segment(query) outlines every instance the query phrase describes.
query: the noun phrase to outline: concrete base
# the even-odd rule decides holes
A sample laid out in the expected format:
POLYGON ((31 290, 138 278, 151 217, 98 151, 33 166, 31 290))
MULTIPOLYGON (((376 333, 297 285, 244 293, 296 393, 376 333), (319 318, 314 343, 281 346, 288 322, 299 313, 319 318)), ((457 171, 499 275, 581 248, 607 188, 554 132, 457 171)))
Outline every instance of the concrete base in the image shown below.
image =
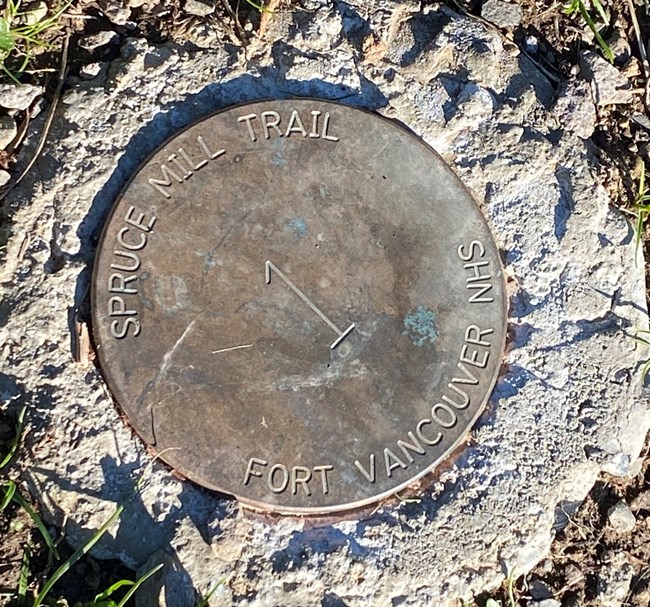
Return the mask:
POLYGON ((634 468, 650 418, 639 367, 649 354, 628 336, 647 325, 643 261, 635 262, 634 233, 622 215, 611 208, 582 124, 571 117, 594 115, 594 103, 587 87, 569 87, 556 102, 554 89, 532 63, 492 30, 439 7, 419 12, 419 3, 355 2, 311 2, 311 9, 266 16, 263 36, 246 49, 216 42, 223 35, 203 25, 193 33, 195 45, 154 47, 132 39, 122 49, 123 59, 103 66, 95 80, 70 82, 44 154, 24 184, 7 202, 16 211, 0 274, 4 295, 0 310, 0 392, 5 408, 30 403, 28 443, 35 457, 24 459, 26 476, 49 521, 64 526, 67 540, 78 546, 129 496, 149 457, 117 412, 95 367, 73 362, 71 352, 76 320, 85 320, 90 270, 98 234, 116 195, 140 162, 177 129, 213 111, 241 101, 297 95, 333 99, 371 109, 405 124, 441 153, 484 206, 503 256, 509 281, 511 332, 502 374, 486 411, 453 464, 425 480, 410 500, 391 499, 374 510, 321 520, 265 517, 245 512, 234 502, 177 479, 163 465, 154 465, 141 492, 129 503, 117 527, 96 548, 97 557, 118 557, 133 568, 160 561, 167 565, 140 596, 141 604, 184 607, 222 581, 210 604, 262 606, 447 605, 499 584, 508 571, 525 572, 546 555, 554 532, 583 499, 601 470, 626 475, 634 468))

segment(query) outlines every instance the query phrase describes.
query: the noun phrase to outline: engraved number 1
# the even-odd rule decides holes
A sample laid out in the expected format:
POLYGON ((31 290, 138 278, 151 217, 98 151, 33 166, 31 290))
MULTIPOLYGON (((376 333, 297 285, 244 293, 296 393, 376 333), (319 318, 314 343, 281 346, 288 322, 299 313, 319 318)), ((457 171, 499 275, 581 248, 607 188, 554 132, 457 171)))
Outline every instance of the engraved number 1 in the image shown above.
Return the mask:
POLYGON ((272 272, 275 272, 300 299, 309 306, 312 311, 332 329, 335 331, 338 337, 330 346, 330 349, 335 349, 355 328, 354 322, 343 332, 322 312, 309 299, 277 266, 270 261, 266 261, 265 266, 265 270, 266 284, 270 284, 272 272))

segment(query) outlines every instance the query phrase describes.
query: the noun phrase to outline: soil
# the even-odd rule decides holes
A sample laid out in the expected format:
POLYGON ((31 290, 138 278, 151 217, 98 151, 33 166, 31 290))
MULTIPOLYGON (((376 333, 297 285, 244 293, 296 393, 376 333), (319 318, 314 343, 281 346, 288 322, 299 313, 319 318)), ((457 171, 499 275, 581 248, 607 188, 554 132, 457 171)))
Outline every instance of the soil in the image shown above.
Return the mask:
MULTIPOLYGON (((615 605, 646 607, 650 606, 650 435, 643 456, 637 465, 637 475, 624 479, 603 475, 577 512, 567 512, 558 530, 549 557, 527 575, 512 580, 512 594, 516 605, 532 607, 547 598, 558 602, 539 606, 588 607, 615 605), (610 520, 609 510, 621 502, 627 505, 635 520, 632 531, 617 530, 610 520)), ((599 29, 616 55, 615 66, 629 78, 636 92, 633 104, 600 110, 596 131, 592 139, 603 166, 602 180, 616 206, 633 217, 633 203, 641 168, 650 169, 650 121, 637 118, 649 116, 645 101, 646 77, 627 0, 613 0, 606 3, 611 25, 599 29)), ((171 39, 184 43, 186 33, 199 22, 212 22, 227 32, 229 45, 235 40, 244 45, 256 34, 261 14, 243 0, 215 0, 215 12, 205 18, 187 14, 180 0, 152 0, 132 10, 127 23, 115 24, 108 17, 111 7, 123 5, 116 0, 77 0, 67 12, 72 16, 66 20, 71 35, 67 75, 77 76, 85 65, 118 57, 120 44, 112 44, 88 52, 77 45, 80 37, 106 30, 115 31, 120 37, 143 36, 155 44, 171 39)), ((524 12, 521 26, 500 32, 528 53, 559 87, 576 73, 580 51, 588 48, 602 52, 580 14, 566 16, 561 2, 553 0, 519 0, 524 12)), ((14 603, 25 550, 29 550, 29 587, 31 592, 52 574, 57 565, 28 514, 12 504, 0 514, 0 606, 14 603)), ((117 562, 98 561, 86 555, 54 589, 52 596, 65 597, 69 604, 92 601, 94 596, 120 579, 135 579, 135 574, 117 562)), ((53 39, 53 48, 34 57, 34 68, 55 68, 50 71, 23 75, 22 81, 46 85, 46 96, 52 99, 56 89, 58 68, 61 60, 59 40, 53 39)), ((13 435, 14 420, 4 419, 0 410, 0 454, 6 453, 13 435)), ((513 607, 506 587, 477 597, 476 604, 480 607, 495 599, 505 606, 513 607)), ((483 0, 450 0, 451 7, 480 18, 483 0)), ((642 5, 635 5, 644 45, 650 30, 650 20, 642 5)), ((19 147, 8 153, 0 152, 0 167, 11 168, 21 152, 19 147)), ((56 530, 51 530, 64 559, 73 553, 56 530)), ((644 238, 646 259, 650 259, 650 242, 647 231, 644 238)), ((0 484, 11 474, 11 465, 0 472, 0 484)), ((22 495, 31 500, 26 490, 17 482, 22 495)), ((594 10, 590 10, 599 26, 603 26, 594 10)), ((21 452, 16 457, 28 458, 30 454, 21 452)), ((17 115, 18 124, 25 116, 17 115)))
MULTIPOLYGON (((520 605, 534 605, 535 599, 554 598, 564 607, 603 607, 609 605, 620 605, 624 607, 648 607, 650 603, 650 438, 649 434, 637 476, 623 479, 605 474, 595 485, 576 513, 567 515, 564 528, 557 534, 548 557, 526 576, 516 579, 514 593, 520 605), (609 510, 622 501, 628 505, 636 520, 634 528, 630 531, 620 531, 613 527, 608 516, 609 510), (629 569, 629 583, 622 586, 624 592, 617 603, 607 601, 608 580, 625 568, 629 569)), ((499 598, 504 606, 510 606, 505 588, 496 593, 488 593, 477 599, 477 604, 482 607, 489 597, 499 598)))

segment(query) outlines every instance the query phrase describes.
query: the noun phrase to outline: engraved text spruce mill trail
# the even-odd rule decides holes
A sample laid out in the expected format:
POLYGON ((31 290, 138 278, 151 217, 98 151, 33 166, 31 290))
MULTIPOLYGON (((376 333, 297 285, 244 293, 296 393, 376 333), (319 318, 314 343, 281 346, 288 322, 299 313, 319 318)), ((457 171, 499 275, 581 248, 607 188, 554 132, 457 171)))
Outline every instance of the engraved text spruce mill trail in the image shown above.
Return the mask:
MULTIPOLYGON (((124 220, 128 225, 119 231, 117 237, 117 246, 114 252, 115 260, 110 267, 117 271, 109 276, 107 288, 112 295, 108 305, 108 315, 111 320, 110 328, 111 334, 115 339, 123 339, 128 336, 137 337, 142 329, 136 307, 127 303, 130 298, 135 302, 138 292, 137 287, 138 273, 142 264, 139 252, 143 250, 157 218, 153 217, 145 221, 143 213, 138 215, 139 219, 134 219, 136 210, 132 205, 124 220), (129 225, 143 230, 138 239, 129 233, 129 225)), ((309 119, 303 120, 298 110, 293 109, 285 122, 279 112, 269 110, 237 117, 238 125, 246 124, 246 132, 253 142, 257 141, 256 124, 260 128, 265 139, 270 139, 272 135, 280 137, 300 136, 311 139, 322 139, 331 142, 338 142, 340 138, 331 134, 331 115, 317 110, 302 113, 309 119)), ((172 185, 182 183, 211 162, 225 155, 227 151, 223 148, 213 151, 202 135, 198 135, 192 147, 180 147, 168 156, 166 161, 159 164, 160 175, 148 178, 148 185, 166 199, 172 199, 172 185)))
MULTIPOLYGON (((313 110, 309 113, 309 119, 305 122, 298 111, 294 109, 285 123, 281 114, 276 111, 264 111, 259 114, 254 113, 241 116, 237 119, 238 123, 246 125, 246 131, 252 142, 258 141, 258 128, 264 139, 270 139, 274 136, 287 138, 293 136, 300 136, 306 139, 320 139, 331 142, 339 142, 339 137, 330 133, 331 125, 331 118, 330 113, 313 110)), ((160 164, 160 176, 149 178, 148 182, 150 186, 167 199, 171 198, 170 187, 175 183, 182 183, 210 162, 226 154, 226 149, 211 150, 203 136, 199 135, 193 150, 181 148, 168 156, 167 161, 160 164)))

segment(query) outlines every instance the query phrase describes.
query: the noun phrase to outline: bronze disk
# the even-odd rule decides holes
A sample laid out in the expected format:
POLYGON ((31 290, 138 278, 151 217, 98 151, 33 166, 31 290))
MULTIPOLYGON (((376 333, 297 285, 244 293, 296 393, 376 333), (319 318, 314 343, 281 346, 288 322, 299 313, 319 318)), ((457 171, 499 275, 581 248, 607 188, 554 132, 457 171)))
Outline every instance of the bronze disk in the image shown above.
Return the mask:
POLYGON ((506 333, 505 287, 498 252, 484 217, 466 188, 433 150, 403 128, 375 114, 334 103, 305 99, 261 102, 224 110, 184 130, 166 143, 138 170, 115 204, 99 244, 92 285, 93 332, 107 384, 139 435, 181 474, 206 487, 229 493, 250 506, 286 513, 325 513, 365 505, 395 492, 427 473, 464 438, 491 393, 499 369, 506 333))

